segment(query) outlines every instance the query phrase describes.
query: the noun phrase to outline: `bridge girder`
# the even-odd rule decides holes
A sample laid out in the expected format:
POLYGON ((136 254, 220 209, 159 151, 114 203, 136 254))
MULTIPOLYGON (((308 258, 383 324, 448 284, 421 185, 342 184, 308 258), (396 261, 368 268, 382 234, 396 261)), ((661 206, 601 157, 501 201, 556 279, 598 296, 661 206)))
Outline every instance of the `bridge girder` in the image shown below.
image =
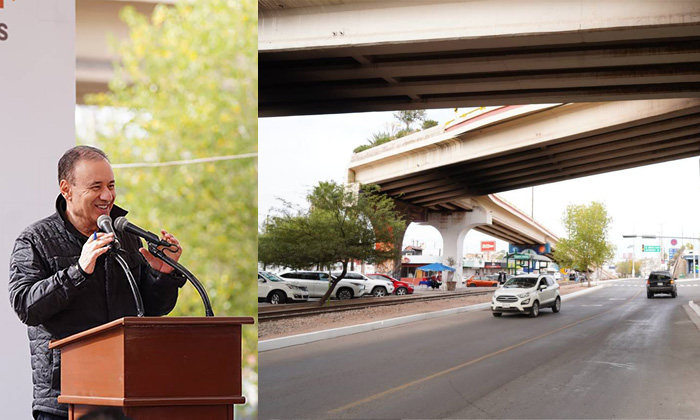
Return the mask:
POLYGON ((700 97, 700 3, 685 1, 635 1, 621 0, 578 2, 549 0, 527 1, 452 2, 416 1, 297 0, 273 1, 261 0, 259 4, 260 116, 274 116, 540 103, 592 102, 683 97, 700 97))

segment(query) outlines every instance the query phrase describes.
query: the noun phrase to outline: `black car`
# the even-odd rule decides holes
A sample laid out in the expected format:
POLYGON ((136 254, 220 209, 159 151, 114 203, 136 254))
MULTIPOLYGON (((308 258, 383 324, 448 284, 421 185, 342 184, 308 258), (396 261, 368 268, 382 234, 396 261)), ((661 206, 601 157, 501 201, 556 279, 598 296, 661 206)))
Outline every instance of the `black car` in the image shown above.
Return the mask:
POLYGON ((652 298, 656 293, 671 294, 672 299, 677 297, 677 290, 675 280, 669 271, 655 271, 650 273, 646 286, 647 290, 647 297, 652 298))

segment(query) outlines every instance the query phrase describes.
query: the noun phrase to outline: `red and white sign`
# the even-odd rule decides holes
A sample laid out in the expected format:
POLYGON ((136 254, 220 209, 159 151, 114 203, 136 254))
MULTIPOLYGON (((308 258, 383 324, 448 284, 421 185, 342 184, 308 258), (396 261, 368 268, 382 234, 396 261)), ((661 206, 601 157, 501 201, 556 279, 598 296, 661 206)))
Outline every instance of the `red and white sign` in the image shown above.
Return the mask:
POLYGON ((674 246, 676 246, 678 242, 676 239, 672 239, 671 241, 671 245, 674 246))
POLYGON ((496 247, 495 241, 482 241, 481 244, 481 251, 484 252, 488 252, 495 251, 496 247))

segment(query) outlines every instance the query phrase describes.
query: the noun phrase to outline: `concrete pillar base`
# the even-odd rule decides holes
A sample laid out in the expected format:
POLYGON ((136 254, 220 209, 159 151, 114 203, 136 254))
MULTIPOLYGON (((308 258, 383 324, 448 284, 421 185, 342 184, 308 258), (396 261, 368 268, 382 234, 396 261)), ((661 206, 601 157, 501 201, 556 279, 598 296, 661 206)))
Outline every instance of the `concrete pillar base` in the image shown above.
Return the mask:
POLYGON ((423 222, 420 224, 433 226, 441 233, 443 240, 443 264, 450 266, 456 270, 453 276, 448 277, 448 270, 442 275, 443 281, 442 289, 446 290, 445 280, 461 281, 462 269, 463 268, 464 242, 467 233, 476 226, 492 224, 492 213, 480 207, 474 207, 472 212, 429 213, 427 222, 423 222))

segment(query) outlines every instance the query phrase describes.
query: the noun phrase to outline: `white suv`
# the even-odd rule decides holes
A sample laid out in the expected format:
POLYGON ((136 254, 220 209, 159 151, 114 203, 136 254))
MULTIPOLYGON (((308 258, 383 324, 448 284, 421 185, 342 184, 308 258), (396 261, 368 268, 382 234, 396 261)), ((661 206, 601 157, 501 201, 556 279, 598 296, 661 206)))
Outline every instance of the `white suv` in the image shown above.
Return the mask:
MULTIPOLYGON (((384 279, 380 280, 370 278, 360 273, 354 272, 347 272, 343 279, 343 281, 347 279, 356 282, 363 282, 367 291, 376 297, 383 297, 392 294, 394 290, 394 286, 391 281, 384 279)), ((337 277, 342 273, 340 272, 333 272, 333 276, 337 277)))
POLYGON ((290 284, 273 274, 265 271, 258 271, 258 301, 265 301, 272 304, 281 304, 290 301, 308 301, 309 294, 306 288, 290 284))
MULTIPOLYGON (((297 271, 280 274, 280 277, 286 281, 295 285, 308 288, 310 297, 323 297, 328 290, 330 277, 327 272, 317 271, 297 271)), ((337 299, 348 299, 364 295, 366 291, 364 282, 343 279, 335 286, 334 295, 337 299)))
POLYGON ((554 313, 558 313, 561 308, 561 300, 559 286, 551 275, 547 275, 528 274, 514 277, 505 282, 503 286, 495 291, 491 303, 492 315, 498 317, 505 313, 509 312, 520 313, 527 313, 532 317, 538 316, 540 308, 551 307, 554 313))

